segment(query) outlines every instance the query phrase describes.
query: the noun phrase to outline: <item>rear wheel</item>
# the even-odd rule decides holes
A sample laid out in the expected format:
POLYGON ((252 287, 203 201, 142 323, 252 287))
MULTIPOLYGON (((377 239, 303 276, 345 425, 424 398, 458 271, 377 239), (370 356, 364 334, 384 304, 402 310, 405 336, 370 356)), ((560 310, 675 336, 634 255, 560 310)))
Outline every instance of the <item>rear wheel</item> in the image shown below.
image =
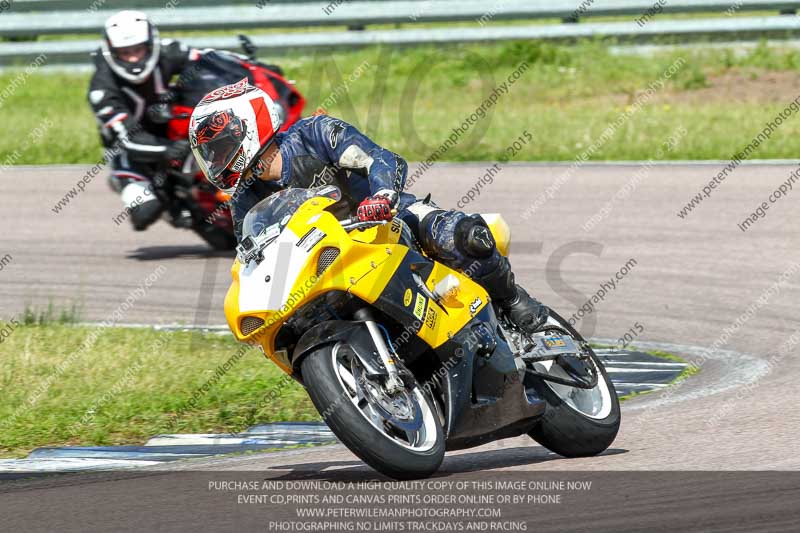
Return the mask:
MULTIPOLYGON (((554 452, 567 457, 576 457, 597 455, 609 447, 617 435, 621 421, 619 401, 615 390, 600 360, 576 330, 566 321, 554 312, 550 311, 550 318, 543 330, 568 334, 584 347, 585 352, 598 375, 597 383, 593 389, 583 389, 535 378, 534 387, 548 405, 542 420, 529 434, 537 442, 554 452)), ((535 370, 566 379, 571 379, 568 373, 554 361, 534 362, 535 370)))
POLYGON ((404 390, 390 394, 384 390, 382 379, 368 378, 359 359, 346 343, 320 347, 304 359, 301 366, 303 380, 313 403, 333 432, 351 451, 376 470, 390 477, 401 480, 424 478, 434 474, 443 460, 445 449, 443 429, 433 401, 410 374, 403 375, 404 390))

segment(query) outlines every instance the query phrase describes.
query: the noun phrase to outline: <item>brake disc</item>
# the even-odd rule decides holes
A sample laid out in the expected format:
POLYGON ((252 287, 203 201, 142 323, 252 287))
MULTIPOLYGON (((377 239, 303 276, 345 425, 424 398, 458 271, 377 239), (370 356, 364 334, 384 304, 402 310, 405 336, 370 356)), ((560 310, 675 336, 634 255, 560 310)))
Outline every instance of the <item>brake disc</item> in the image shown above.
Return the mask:
POLYGON ((357 385, 361 393, 370 405, 376 409, 386 422, 399 429, 406 431, 417 431, 423 426, 422 410, 415 396, 406 389, 392 395, 388 395, 380 384, 366 377, 361 368, 356 368, 354 374, 358 373, 357 385))

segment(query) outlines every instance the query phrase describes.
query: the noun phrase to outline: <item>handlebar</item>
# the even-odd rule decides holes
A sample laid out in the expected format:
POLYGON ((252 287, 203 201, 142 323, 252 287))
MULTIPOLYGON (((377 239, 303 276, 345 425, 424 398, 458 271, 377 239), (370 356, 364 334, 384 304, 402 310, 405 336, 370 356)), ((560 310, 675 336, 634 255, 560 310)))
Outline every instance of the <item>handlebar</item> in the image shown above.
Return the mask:
MULTIPOLYGON (((352 231, 357 229, 362 230, 372 227, 386 224, 392 219, 376 221, 366 221, 362 222, 356 217, 341 220, 341 224, 345 231, 352 231)), ((392 217, 396 216, 399 210, 395 209, 392 209, 391 212, 392 217)))

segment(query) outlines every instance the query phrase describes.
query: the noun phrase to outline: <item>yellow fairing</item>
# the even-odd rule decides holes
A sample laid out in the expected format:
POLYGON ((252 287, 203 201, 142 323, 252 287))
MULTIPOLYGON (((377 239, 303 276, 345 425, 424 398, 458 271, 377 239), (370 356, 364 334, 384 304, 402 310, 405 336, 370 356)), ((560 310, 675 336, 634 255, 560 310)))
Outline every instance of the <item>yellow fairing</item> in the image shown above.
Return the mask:
POLYGON ((433 270, 426 281, 426 285, 432 293, 438 284, 449 275, 455 276, 459 282, 458 289, 448 298, 442 300, 441 305, 431 300, 427 302, 423 324, 417 335, 433 348, 437 348, 455 334, 469 322, 473 316, 486 306, 489 300, 487 293, 482 287, 464 275, 439 263, 435 263, 433 270))
POLYGON ((327 234, 312 250, 296 279, 291 292, 304 295, 295 305, 284 305, 278 310, 260 310, 241 313, 239 308, 240 264, 237 259, 231 270, 232 282, 225 299, 225 313, 229 327, 239 341, 260 344, 268 356, 286 371, 290 371, 285 361, 274 355, 274 340, 281 326, 302 305, 329 291, 348 291, 369 303, 373 303, 380 295, 409 250, 398 244, 391 223, 376 229, 353 233, 361 240, 371 234, 376 238, 383 235, 388 242, 378 245, 354 240, 344 231, 336 218, 323 209, 334 202, 330 198, 315 198, 308 201, 297 210, 287 226, 295 235, 302 236, 313 226, 327 234), (317 278, 317 270, 320 256, 325 249, 330 247, 339 249, 339 254, 335 262, 317 278), (247 334, 243 332, 242 323, 248 316, 263 320, 263 326, 247 334))
MULTIPOLYGON (((404 291, 404 295, 410 295, 410 300, 403 302, 411 313, 420 312, 414 315, 420 326, 417 335, 433 348, 439 347, 458 331, 478 312, 488 303, 488 296, 484 289, 466 276, 439 263, 434 263, 434 268, 425 283, 431 293, 439 282, 449 275, 455 276, 459 281, 459 287, 453 297, 438 303, 411 285, 404 291), (470 305, 479 302, 471 311, 470 305)), ((360 241, 376 244, 389 242, 396 245, 399 240, 402 226, 399 220, 395 220, 389 225, 379 226, 363 232, 355 231, 351 237, 360 241)), ((384 270, 380 286, 385 287, 400 262, 397 262, 395 268, 384 270)), ((376 293, 370 301, 371 304, 380 294, 376 293)))
MULTIPOLYGON (((260 345, 267 356, 286 372, 292 373, 286 353, 275 353, 275 339, 281 327, 300 307, 328 291, 348 291, 371 305, 381 297, 410 250, 399 242, 402 227, 399 221, 361 231, 345 232, 336 218, 325 210, 334 200, 319 197, 309 200, 294 213, 286 228, 300 238, 314 226, 326 234, 311 250, 299 272, 291 272, 295 278, 291 293, 303 295, 295 302, 285 303, 279 310, 264 309, 242 313, 240 309, 240 262, 235 261, 231 271, 233 280, 225 299, 225 312, 229 327, 239 341, 260 345), (318 276, 321 255, 331 247, 340 250, 336 260, 318 276)), ((406 306, 409 314, 413 314, 419 327, 418 336, 433 348, 437 348, 458 331, 488 304, 488 295, 484 289, 464 275, 437 263, 425 281, 429 294, 425 294, 408 278, 408 286, 396 287, 404 282, 405 276, 396 277, 390 294, 400 290, 400 304, 404 303, 403 291, 411 293, 412 298, 406 306), (439 283, 450 274, 458 280, 458 287, 439 303, 429 297, 439 283)), ((492 230, 499 245, 502 241, 507 251, 508 226, 500 219, 495 221, 492 230)))
POLYGON ((499 214, 482 214, 481 216, 486 222, 495 239, 498 250, 502 255, 506 256, 510 253, 511 233, 510 228, 504 218, 499 214))

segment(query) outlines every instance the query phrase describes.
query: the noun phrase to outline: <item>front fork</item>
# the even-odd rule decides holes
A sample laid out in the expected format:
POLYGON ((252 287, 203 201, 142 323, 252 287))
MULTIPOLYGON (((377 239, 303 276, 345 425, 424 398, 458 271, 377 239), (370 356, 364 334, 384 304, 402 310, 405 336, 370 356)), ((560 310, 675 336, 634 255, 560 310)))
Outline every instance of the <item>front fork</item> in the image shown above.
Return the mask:
POLYGON ((393 394, 404 390, 405 386, 399 375, 394 357, 378 325, 374 319, 371 309, 367 308, 362 308, 354 314, 355 318, 365 323, 388 375, 386 380, 385 387, 387 393, 393 394))

